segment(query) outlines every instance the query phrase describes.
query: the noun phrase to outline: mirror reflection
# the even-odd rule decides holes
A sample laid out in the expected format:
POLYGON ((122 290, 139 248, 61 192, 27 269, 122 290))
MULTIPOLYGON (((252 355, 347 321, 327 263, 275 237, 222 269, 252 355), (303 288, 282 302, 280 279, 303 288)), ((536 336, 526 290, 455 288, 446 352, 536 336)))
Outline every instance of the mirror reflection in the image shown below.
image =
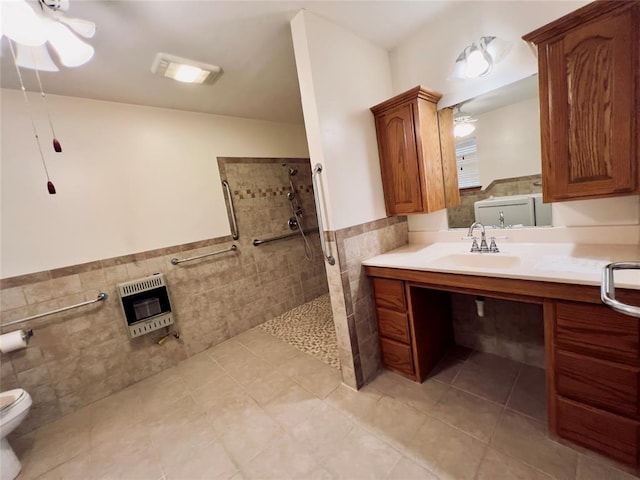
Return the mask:
POLYGON ((542 203, 541 161, 538 86, 538 77, 534 75, 456 105, 454 109, 454 118, 456 141, 456 152, 461 200, 459 206, 448 208, 449 228, 467 228, 475 221, 498 228, 516 228, 522 226, 551 226, 551 205, 542 203))

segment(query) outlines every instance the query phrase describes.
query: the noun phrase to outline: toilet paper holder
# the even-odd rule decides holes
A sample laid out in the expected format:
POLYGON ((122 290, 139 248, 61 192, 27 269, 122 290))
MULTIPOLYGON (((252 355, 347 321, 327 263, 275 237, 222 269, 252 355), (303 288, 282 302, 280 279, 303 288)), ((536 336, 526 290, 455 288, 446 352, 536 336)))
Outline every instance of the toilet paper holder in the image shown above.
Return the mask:
POLYGON ((0 335, 0 353, 5 354, 18 350, 20 350, 28 347, 28 341, 33 335, 33 331, 30 329, 25 331, 20 329, 4 334, 0 335))
POLYGON ((32 328, 25 331, 22 331, 22 337, 24 341, 28 343, 29 339, 34 336, 32 328))

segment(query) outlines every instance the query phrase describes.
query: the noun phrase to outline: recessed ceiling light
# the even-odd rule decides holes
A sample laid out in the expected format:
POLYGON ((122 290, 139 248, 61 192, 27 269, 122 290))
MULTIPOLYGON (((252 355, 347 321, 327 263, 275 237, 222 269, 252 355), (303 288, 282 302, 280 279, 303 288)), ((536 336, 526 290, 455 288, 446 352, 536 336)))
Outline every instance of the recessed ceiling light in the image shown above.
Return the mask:
POLYGON ((205 84, 212 84, 222 73, 222 69, 217 66, 203 63, 180 57, 160 52, 156 56, 151 68, 152 73, 153 73, 185 83, 205 84))

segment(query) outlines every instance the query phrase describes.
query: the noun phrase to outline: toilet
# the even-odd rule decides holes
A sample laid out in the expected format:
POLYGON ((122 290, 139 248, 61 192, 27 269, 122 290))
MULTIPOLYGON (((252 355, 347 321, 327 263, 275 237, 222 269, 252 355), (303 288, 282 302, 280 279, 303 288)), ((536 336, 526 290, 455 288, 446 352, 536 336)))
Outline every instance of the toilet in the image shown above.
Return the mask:
POLYGON ((0 393, 0 434, 1 438, 0 451, 0 478, 3 480, 12 480, 16 478, 20 472, 21 468, 21 463, 13 451, 6 437, 20 424, 27 415, 32 404, 32 400, 29 394, 24 390, 19 388, 0 393))

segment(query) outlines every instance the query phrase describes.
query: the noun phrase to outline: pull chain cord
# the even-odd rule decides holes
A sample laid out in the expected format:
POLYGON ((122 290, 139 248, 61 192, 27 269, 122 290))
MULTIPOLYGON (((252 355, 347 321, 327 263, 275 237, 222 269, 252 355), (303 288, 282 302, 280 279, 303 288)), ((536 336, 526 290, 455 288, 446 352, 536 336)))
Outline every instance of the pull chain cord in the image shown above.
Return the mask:
MULTIPOLYGON (((55 151, 59 153, 62 152, 61 144, 60 143, 56 136, 51 117, 46 100, 45 95, 42 84, 38 69, 34 68, 40 90, 41 98, 44 105, 47 115, 53 138, 53 146, 55 151)), ((36 65, 35 59, 32 52, 33 65, 36 65)))
POLYGON ((34 120, 30 109, 30 105, 20 70, 18 66, 15 51, 12 42, 8 41, 18 76, 21 88, 24 98, 27 110, 29 116, 41 159, 47 179, 47 188, 50 194, 56 194, 55 187, 50 178, 44 157, 34 120))

